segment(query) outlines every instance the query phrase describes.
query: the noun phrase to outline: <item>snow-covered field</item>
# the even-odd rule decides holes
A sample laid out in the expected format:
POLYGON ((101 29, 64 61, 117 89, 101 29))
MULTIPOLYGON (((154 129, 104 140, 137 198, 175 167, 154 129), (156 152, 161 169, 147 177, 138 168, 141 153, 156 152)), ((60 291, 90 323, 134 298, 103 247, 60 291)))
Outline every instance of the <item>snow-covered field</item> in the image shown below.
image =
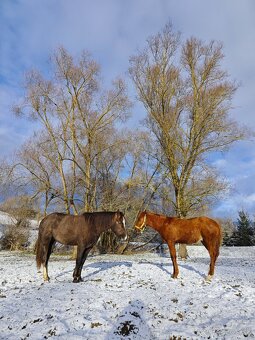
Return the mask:
POLYGON ((0 339, 44 339, 56 337, 63 339, 147 339, 251 339, 255 337, 255 248, 222 248, 218 261, 214 280, 209 284, 204 282, 204 275, 208 269, 209 257, 204 247, 194 246, 189 248, 190 258, 185 262, 179 260, 180 278, 176 280, 171 279, 172 266, 168 256, 161 257, 157 254, 147 253, 132 255, 110 255, 90 256, 85 263, 83 274, 84 282, 77 284, 72 283, 72 271, 75 263, 66 257, 52 256, 49 263, 50 283, 43 283, 42 273, 37 273, 34 255, 0 251, 0 339))

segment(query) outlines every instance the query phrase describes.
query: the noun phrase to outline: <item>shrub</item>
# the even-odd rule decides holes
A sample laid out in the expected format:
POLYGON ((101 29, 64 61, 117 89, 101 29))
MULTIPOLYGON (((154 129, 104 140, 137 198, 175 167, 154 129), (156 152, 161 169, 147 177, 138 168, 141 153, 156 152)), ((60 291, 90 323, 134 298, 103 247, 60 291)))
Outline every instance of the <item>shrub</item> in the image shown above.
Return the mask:
POLYGON ((28 228, 20 227, 18 227, 15 225, 7 227, 6 228, 3 235, 1 239, 1 248, 4 250, 12 250, 10 251, 17 250, 22 250, 28 246, 29 232, 28 228))
POLYGON ((117 244, 117 239, 113 232, 109 230, 101 234, 101 235, 97 244, 97 247, 99 251, 99 253, 103 254, 108 253, 114 253, 117 247, 118 243, 117 244))

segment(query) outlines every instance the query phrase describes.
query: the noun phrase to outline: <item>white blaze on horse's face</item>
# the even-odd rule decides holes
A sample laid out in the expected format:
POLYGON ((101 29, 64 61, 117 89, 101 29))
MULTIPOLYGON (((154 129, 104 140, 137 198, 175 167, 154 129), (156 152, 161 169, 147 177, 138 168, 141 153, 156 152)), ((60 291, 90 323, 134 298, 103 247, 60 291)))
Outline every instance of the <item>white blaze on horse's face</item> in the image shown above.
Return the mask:
POLYGON ((126 223, 124 215, 123 217, 123 221, 122 221, 124 228, 126 232, 126 237, 125 235, 124 241, 126 241, 128 237, 126 229, 126 223))

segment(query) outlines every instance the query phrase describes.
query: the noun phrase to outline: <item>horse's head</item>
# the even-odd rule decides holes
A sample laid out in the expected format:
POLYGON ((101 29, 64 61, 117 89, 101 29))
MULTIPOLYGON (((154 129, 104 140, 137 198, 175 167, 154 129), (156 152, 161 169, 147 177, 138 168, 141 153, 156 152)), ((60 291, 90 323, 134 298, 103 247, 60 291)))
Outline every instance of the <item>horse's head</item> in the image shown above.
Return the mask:
POLYGON ((146 226, 146 211, 142 211, 144 212, 140 212, 137 218, 135 223, 134 228, 135 229, 141 232, 143 232, 146 226))
POLYGON ((125 218, 123 213, 119 211, 116 211, 114 215, 114 223, 111 228, 111 229, 116 235, 117 236, 124 239, 125 240, 127 240, 128 234, 127 236, 127 231, 125 226, 126 224, 125 218))

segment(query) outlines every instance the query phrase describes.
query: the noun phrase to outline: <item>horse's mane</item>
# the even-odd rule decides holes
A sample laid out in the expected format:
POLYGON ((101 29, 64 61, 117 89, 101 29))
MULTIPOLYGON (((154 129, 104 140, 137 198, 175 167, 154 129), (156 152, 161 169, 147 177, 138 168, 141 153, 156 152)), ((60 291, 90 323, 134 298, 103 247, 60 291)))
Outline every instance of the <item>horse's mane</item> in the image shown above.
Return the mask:
POLYGON ((104 212, 86 212, 81 215, 84 216, 84 217, 87 223, 92 226, 95 226, 95 224, 98 226, 104 226, 109 225, 111 224, 115 214, 115 212, 106 212, 102 211, 104 212))
POLYGON ((145 215, 146 213, 154 215, 165 218, 169 218, 170 216, 165 215, 157 213, 151 211, 146 210, 144 211, 145 215))

